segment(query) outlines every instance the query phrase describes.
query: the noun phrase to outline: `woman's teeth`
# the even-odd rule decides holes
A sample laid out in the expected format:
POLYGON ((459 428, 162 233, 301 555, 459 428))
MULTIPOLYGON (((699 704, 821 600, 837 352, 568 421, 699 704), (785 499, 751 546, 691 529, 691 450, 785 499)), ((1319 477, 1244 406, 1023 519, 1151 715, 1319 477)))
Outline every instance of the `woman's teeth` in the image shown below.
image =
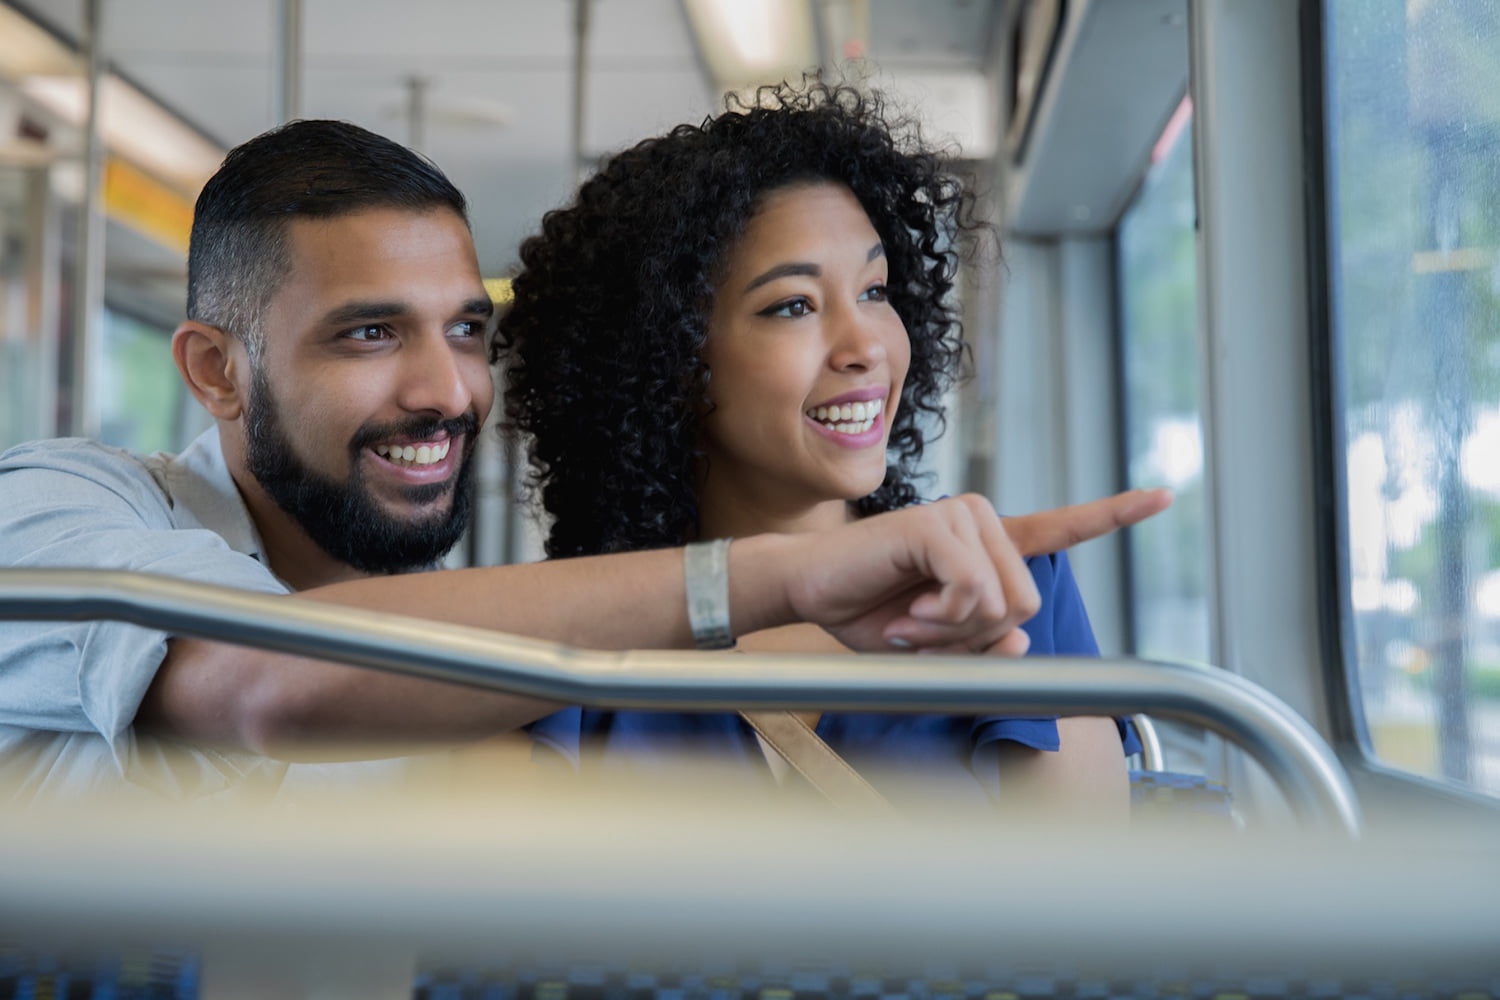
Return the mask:
POLYGON ((837 432, 847 434, 858 434, 870 430, 883 408, 880 401, 848 403, 834 406, 821 406, 807 411, 807 415, 837 432))
POLYGON ((446 458, 451 448, 451 439, 446 439, 434 445, 378 445, 372 450, 396 464, 422 466, 434 464, 446 458))

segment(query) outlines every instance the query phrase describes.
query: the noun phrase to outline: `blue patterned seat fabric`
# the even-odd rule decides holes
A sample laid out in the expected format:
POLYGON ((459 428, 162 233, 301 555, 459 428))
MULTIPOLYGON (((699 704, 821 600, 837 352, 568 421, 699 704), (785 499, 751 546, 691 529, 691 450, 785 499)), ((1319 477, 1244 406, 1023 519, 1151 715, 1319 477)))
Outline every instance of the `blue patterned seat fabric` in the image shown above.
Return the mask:
POLYGON ((1227 829, 1238 829, 1240 824, 1234 813, 1232 797, 1227 787, 1200 775, 1161 771, 1130 771, 1130 781, 1132 816, 1139 820, 1170 822, 1196 827, 1221 824, 1227 829))

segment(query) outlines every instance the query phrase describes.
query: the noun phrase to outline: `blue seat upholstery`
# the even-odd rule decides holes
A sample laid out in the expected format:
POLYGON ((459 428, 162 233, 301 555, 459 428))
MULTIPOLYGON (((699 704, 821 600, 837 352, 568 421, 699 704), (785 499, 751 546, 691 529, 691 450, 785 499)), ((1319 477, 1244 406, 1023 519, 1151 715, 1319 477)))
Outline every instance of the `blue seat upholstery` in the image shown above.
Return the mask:
POLYGON ((1132 817, 1137 819, 1195 825, 1223 823, 1226 829, 1238 829, 1240 824, 1233 810, 1233 801, 1228 788, 1203 776, 1167 771, 1133 771, 1130 775, 1132 817))

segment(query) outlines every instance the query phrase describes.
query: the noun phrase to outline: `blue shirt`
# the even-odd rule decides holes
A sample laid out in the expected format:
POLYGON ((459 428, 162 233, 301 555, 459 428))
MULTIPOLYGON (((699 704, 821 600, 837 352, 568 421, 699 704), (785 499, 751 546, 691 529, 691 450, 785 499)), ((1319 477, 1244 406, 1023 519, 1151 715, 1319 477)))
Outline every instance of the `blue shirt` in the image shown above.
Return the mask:
MULTIPOLYGON (((1003 740, 1051 752, 1061 748, 1056 717, 952 716, 921 714, 824 713, 816 731, 835 750, 882 790, 896 791, 889 786, 919 784, 924 791, 954 802, 987 803, 1000 795, 998 747, 1003 740)), ((541 758, 561 759, 584 774, 594 771, 649 776, 688 756, 727 766, 753 784, 769 782, 772 776, 752 730, 738 715, 730 713, 693 714, 599 710, 571 707, 537 721, 529 728, 541 758)), ((1095 656, 1098 651, 1078 588, 1064 553, 1030 558, 1027 563, 1043 600, 1040 612, 1022 626, 1031 639, 1029 654, 1095 656)), ((1133 732, 1121 726, 1125 754, 1140 751, 1133 732)))

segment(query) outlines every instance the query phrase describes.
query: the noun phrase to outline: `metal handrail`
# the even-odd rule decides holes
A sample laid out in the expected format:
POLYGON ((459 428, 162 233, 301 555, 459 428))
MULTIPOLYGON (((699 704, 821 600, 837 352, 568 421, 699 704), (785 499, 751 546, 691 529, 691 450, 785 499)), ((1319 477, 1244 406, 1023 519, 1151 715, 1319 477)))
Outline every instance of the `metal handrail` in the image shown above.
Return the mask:
POLYGON ((1142 769, 1146 771, 1166 771, 1165 756, 1158 732, 1150 717, 1144 713, 1137 712, 1131 715, 1128 721, 1135 730, 1142 747, 1140 754, 1142 769))
POLYGON ((560 702, 601 707, 691 711, 774 709, 1097 715, 1122 715, 1144 710, 1206 728, 1233 740, 1260 761, 1303 822, 1359 834, 1360 812, 1347 775, 1326 743, 1301 717, 1265 689, 1228 672, 1198 665, 1137 660, 1058 657, 1024 659, 923 657, 890 654, 797 656, 664 651, 602 652, 422 619, 131 572, 42 569, 0 571, 0 620, 119 620, 180 635, 257 647, 560 702))

